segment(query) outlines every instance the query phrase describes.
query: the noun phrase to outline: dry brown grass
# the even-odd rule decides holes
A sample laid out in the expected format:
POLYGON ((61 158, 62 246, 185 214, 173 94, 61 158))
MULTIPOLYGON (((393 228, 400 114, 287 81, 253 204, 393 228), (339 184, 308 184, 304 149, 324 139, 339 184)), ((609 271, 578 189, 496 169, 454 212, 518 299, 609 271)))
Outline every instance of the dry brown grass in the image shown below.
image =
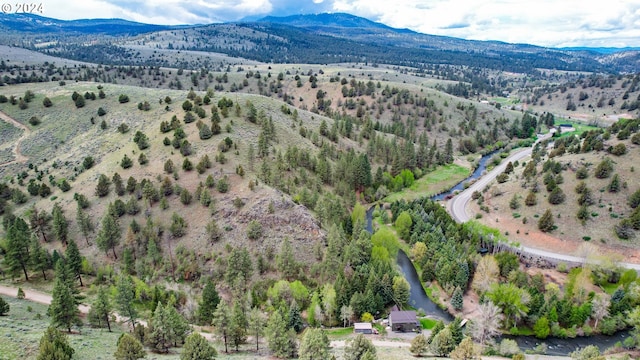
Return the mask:
MULTIPOLYGON (((484 193, 486 204, 491 211, 487 214, 480 210, 477 204, 472 203, 473 211, 482 214, 482 223, 499 228, 512 240, 531 246, 552 250, 561 248, 570 253, 578 253, 580 246, 589 240, 591 244, 604 251, 611 251, 624 255, 627 260, 632 262, 640 260, 638 240, 621 240, 615 235, 614 227, 624 217, 630 215, 631 211, 627 203, 627 197, 640 187, 640 179, 636 174, 639 169, 634 169, 634 164, 640 164, 640 149, 627 140, 623 142, 627 145, 628 153, 620 157, 612 156, 604 151, 581 154, 568 154, 553 159, 569 166, 568 170, 562 172, 564 183, 560 185, 566 196, 565 203, 558 205, 550 205, 547 199, 548 194, 542 182, 542 176, 538 175, 537 179, 541 189, 537 196, 537 205, 530 207, 523 203, 529 191, 525 186, 522 177, 523 166, 518 166, 508 182, 501 184, 494 183, 489 190, 484 193), (596 215, 582 225, 576 216, 578 210, 577 195, 574 189, 580 180, 576 179, 575 172, 581 165, 587 165, 589 169, 589 176, 585 181, 592 192, 596 203, 589 207, 589 212, 596 215), (618 193, 610 193, 605 189, 612 178, 598 179, 593 174, 595 167, 606 156, 614 161, 614 172, 620 176, 621 184, 626 182, 627 186, 618 193), (537 227, 538 219, 546 209, 551 209, 557 229, 548 234, 540 233, 537 227), (519 198, 520 207, 516 210, 510 209, 509 203, 515 193, 519 198), (524 217, 528 220, 528 224, 523 224, 524 217)), ((604 147, 621 142, 613 137, 604 147)), ((538 174, 542 171, 542 162, 538 167, 538 174)))

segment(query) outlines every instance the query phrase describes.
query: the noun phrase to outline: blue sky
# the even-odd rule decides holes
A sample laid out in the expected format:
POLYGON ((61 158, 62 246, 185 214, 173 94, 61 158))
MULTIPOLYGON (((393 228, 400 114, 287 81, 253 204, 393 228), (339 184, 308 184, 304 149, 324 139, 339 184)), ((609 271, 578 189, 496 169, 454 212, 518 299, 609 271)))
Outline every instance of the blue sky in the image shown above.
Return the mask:
POLYGON ((400 28, 407 28, 424 33, 479 40, 497 40, 514 43, 526 43, 554 47, 577 46, 606 47, 640 47, 640 0, 413 0, 195 0, 84 0, 80 2, 65 0, 48 0, 43 2, 43 16, 65 19, 117 17, 141 22, 161 24, 190 24, 222 22, 269 15, 281 16, 301 13, 346 12, 400 28))

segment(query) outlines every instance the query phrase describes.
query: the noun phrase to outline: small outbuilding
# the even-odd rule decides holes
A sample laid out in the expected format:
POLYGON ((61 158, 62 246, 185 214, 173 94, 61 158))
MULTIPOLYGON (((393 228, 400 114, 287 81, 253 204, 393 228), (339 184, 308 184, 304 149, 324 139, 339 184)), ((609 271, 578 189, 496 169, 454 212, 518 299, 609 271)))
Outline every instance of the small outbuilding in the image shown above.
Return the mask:
POLYGON ((421 327, 419 322, 415 311, 391 311, 389 318, 389 327, 394 331, 402 332, 413 331, 418 331, 421 327))
POLYGON ((365 323, 354 323, 354 332, 356 333, 367 334, 371 334, 373 333, 373 329, 372 324, 368 322, 363 322, 365 323))

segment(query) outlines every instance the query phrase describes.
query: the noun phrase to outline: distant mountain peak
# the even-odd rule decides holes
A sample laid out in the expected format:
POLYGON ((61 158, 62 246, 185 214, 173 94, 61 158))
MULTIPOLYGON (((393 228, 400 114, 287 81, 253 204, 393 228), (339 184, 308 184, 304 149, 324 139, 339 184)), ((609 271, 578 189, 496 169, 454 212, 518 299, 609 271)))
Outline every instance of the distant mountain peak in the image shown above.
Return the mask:
POLYGON ((407 29, 397 29, 384 24, 370 20, 369 19, 346 13, 336 12, 338 13, 329 13, 307 14, 292 15, 279 17, 280 16, 268 16, 258 20, 258 22, 264 22, 282 24, 299 27, 305 27, 309 28, 320 27, 361 28, 359 29, 378 29, 401 32, 414 32, 407 29))

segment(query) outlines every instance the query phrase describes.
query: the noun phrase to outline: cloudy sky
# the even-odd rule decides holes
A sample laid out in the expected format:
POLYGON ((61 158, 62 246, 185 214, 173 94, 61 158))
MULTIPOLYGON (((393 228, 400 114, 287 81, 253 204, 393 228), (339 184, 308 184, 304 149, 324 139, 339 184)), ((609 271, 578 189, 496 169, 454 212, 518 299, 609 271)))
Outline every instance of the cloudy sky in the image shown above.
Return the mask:
POLYGON ((255 18, 270 15, 280 16, 304 13, 345 12, 364 17, 398 28, 407 28, 424 33, 479 40, 497 40, 514 43, 526 43, 554 47, 577 46, 608 47, 640 46, 640 0, 391 0, 152 0, 84 0, 80 2, 65 0, 43 0, 43 16, 65 19, 117 17, 141 22, 161 24, 196 24, 233 21, 249 17, 255 18))

